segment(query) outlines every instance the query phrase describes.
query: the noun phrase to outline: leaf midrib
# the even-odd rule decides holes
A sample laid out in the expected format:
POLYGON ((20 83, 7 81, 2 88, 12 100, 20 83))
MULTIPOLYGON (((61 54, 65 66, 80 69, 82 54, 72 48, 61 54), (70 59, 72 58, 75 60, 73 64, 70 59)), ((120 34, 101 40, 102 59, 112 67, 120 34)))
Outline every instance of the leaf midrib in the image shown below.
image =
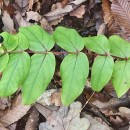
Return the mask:
POLYGON ((32 91, 31 91, 34 87, 36 83, 38 76, 39 73, 42 67, 43 63, 44 62, 47 55, 46 53, 42 61, 38 71, 36 75, 36 79, 35 77, 36 80, 34 80, 33 85, 34 86, 30 87, 30 91, 28 91, 28 97, 25 99, 28 100, 29 99, 32 91))
POLYGON ((4 94, 5 92, 8 87, 10 82, 13 75, 16 70, 16 66, 17 66, 21 57, 23 53, 20 53, 20 55, 14 67, 14 71, 12 71, 11 75, 7 84, 4 90, 4 94))
MULTIPOLYGON (((74 77, 75 69, 77 61, 79 55, 80 54, 76 55, 76 58, 73 69, 74 70, 72 74, 71 81, 70 79, 70 84, 68 85, 69 87, 67 88, 71 88, 67 90, 69 91, 71 89, 72 85, 71 85, 74 77)), ((71 98, 67 95, 66 101, 68 101, 68 98, 71 98)), ((69 95, 69 92, 68 93, 69 95)))

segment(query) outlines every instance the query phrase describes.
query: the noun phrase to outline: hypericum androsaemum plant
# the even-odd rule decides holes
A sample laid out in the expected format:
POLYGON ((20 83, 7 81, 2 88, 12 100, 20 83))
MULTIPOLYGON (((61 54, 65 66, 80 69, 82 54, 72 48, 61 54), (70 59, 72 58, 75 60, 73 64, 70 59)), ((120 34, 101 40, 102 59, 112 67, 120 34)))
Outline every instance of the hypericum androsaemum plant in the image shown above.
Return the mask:
POLYGON ((9 96, 16 92, 19 87, 21 86, 23 102, 25 104, 30 104, 34 103, 45 90, 53 77, 55 70, 56 63, 54 54, 57 53, 50 50, 54 47, 55 43, 68 52, 63 60, 60 67, 60 71, 62 82, 62 97, 61 97, 63 105, 68 105, 74 101, 82 92, 86 83, 89 71, 89 63, 86 53, 81 52, 84 46, 88 49, 98 54, 93 64, 91 72, 91 85, 93 90, 98 92, 102 90, 105 85, 112 79, 112 82, 118 97, 120 97, 127 92, 130 87, 130 44, 118 36, 114 35, 108 39, 103 35, 82 38, 74 29, 68 29, 63 27, 59 27, 54 31, 53 35, 50 35, 39 26, 35 25, 28 27, 21 27, 18 34, 14 35, 4 32, 0 34, 1 36, 2 45, 0 48, 0 72, 2 73, 2 77, 0 81, 0 97, 4 97, 9 96), (32 57, 27 53, 33 53, 32 57), (115 64, 114 63, 113 57, 116 59, 115 64))

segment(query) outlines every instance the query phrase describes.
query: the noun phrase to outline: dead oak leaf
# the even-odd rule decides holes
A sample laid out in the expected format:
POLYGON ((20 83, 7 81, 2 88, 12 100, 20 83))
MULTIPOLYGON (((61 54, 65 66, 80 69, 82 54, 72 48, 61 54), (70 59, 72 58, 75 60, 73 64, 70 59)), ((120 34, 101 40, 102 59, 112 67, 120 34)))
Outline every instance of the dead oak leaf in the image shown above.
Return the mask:
POLYGON ((30 12, 26 12, 27 20, 26 18, 27 21, 32 20, 36 20, 34 21, 39 22, 41 19, 41 15, 39 13, 32 11, 28 11, 30 12))
POLYGON ((4 114, 0 119, 0 123, 1 121, 4 125, 5 126, 10 126, 8 125, 12 124, 17 121, 26 114, 28 110, 29 110, 31 106, 30 105, 26 105, 26 106, 22 104, 22 99, 21 95, 19 95, 13 100, 12 104, 12 108, 7 108, 9 109, 5 110, 4 114))
POLYGON ((113 13, 114 17, 124 31, 130 33, 130 5, 129 0, 113 0, 111 7, 112 15, 113 13))
POLYGON ((53 130, 51 129, 56 130, 87 130, 89 128, 90 124, 89 120, 86 118, 80 118, 81 107, 82 107, 80 102, 75 102, 71 104, 70 107, 61 106, 59 110, 57 111, 53 111, 51 115, 48 117, 46 122, 40 124, 39 129, 40 130, 53 130))
POLYGON ((0 98, 0 109, 3 110, 7 107, 11 105, 9 100, 6 96, 5 98, 0 98))
POLYGON ((87 0, 74 0, 76 1, 71 1, 64 7, 60 6, 60 7, 53 10, 44 15, 47 19, 48 21, 52 21, 64 16, 65 15, 68 13, 69 13, 74 10, 80 5, 87 0))
POLYGON ((103 18, 104 16, 104 22, 107 24, 108 32, 109 35, 114 35, 112 34, 118 35, 125 39, 125 40, 130 41, 130 37, 129 33, 130 35, 129 29, 130 31, 130 26, 129 28, 130 22, 129 24, 130 17, 129 15, 130 11, 129 7, 130 5, 128 1, 129 0, 123 0, 125 1, 119 0, 120 1, 115 0, 111 0, 112 4, 111 5, 109 0, 102 0, 102 7, 104 15, 103 18), (124 21, 126 22, 121 22, 124 21))
POLYGON ((3 24, 4 24, 3 31, 12 32, 16 31, 15 30, 14 27, 14 23, 12 19, 8 13, 6 12, 8 11, 4 11, 2 18, 3 24))
POLYGON ((76 16, 78 18, 83 18, 83 16, 85 12, 85 5, 82 5, 75 10, 70 13, 70 16, 76 16))

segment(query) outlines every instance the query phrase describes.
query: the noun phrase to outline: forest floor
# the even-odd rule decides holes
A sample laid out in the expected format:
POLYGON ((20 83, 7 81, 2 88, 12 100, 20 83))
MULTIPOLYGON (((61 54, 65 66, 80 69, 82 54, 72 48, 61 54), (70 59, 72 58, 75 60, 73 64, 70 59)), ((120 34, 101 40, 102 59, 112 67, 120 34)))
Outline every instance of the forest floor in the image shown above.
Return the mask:
MULTIPOLYGON (((19 90, 14 94, 10 97, 6 98, 0 98, 0 130, 64 130, 130 130, 130 90, 124 95, 120 98, 118 98, 114 89, 111 82, 108 83, 101 92, 97 93, 93 93, 90 82, 90 77, 89 77, 83 92, 70 106, 66 107, 62 105, 61 100, 61 79, 59 74, 59 70, 60 64, 63 58, 63 55, 59 56, 56 56, 57 62, 57 66, 55 74, 52 80, 47 89, 40 98, 35 104, 26 106, 22 104, 21 100, 21 91, 19 90), (85 107, 82 109, 83 105, 85 107), (80 108, 82 111, 80 112, 80 108)), ((54 31, 57 26, 63 26, 69 28, 73 28, 78 31, 79 34, 84 37, 89 36, 94 36, 102 34, 108 37, 114 34, 118 35, 125 39, 125 40, 130 41, 130 15, 130 5, 129 0, 0 0, 0 32, 6 31, 12 33, 17 33, 19 27, 25 26, 29 26, 33 24, 38 24, 48 32, 51 33, 54 31)), ((95 56, 91 52, 88 57, 91 65, 93 63, 95 56)), ((61 48, 56 46, 53 50, 59 51, 63 51, 61 48)))

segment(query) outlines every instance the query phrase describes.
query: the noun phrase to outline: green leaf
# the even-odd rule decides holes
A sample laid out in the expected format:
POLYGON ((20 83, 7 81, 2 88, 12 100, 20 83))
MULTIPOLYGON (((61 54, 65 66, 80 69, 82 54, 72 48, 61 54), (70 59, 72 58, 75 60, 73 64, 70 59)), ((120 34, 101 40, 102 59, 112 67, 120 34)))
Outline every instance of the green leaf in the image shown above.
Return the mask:
POLYGON ((6 32, 4 32, 0 34, 4 39, 3 43, 2 43, 5 48, 7 51, 11 51, 15 49, 17 47, 18 43, 17 44, 15 35, 10 34, 6 32))
POLYGON ((50 52, 46 53, 48 54, 34 54, 31 58, 31 67, 27 76, 22 86, 22 90, 23 102, 25 104, 31 104, 35 102, 44 91, 46 89, 52 78, 55 70, 55 59, 54 55, 50 52))
POLYGON ((27 38, 21 33, 19 33, 15 35, 17 44, 18 44, 17 48, 14 50, 18 50, 16 51, 21 50, 25 50, 29 48, 29 42, 27 38))
POLYGON ((118 36, 114 35, 109 38, 110 49, 111 47, 110 52, 113 56, 116 56, 122 58, 129 58, 130 56, 130 43, 129 43, 118 36))
POLYGON ((52 36, 45 31, 39 26, 38 25, 34 25, 32 26, 26 27, 22 27, 19 29, 20 33, 21 33, 25 36, 26 36, 29 42, 29 49, 33 51, 41 51, 43 52, 48 51, 53 48, 54 44, 54 40, 52 36))
POLYGON ((92 68, 91 81, 92 89, 98 92, 102 90, 104 86, 108 83, 111 78, 113 70, 114 64, 113 58, 110 56, 97 56, 93 64, 92 68))
POLYGON ((57 44, 62 48, 69 52, 75 52, 80 51, 82 50, 84 46, 84 42, 82 38, 76 31, 77 30, 72 29, 68 29, 64 27, 57 27, 56 30, 55 29, 53 36, 54 34, 54 38, 57 44))
POLYGON ((124 61, 119 60, 117 61, 116 62, 114 66, 114 69, 112 77, 112 82, 118 97, 120 97, 126 93, 130 87, 130 60, 126 60, 128 61, 124 60, 124 61))
POLYGON ((28 72, 30 65, 30 57, 26 52, 22 52, 24 53, 12 54, 10 56, 9 62, 6 68, 3 72, 2 78, 0 82, 0 96, 5 97, 5 96, 9 96, 15 92, 16 92, 16 91, 21 84, 25 78, 28 72))
POLYGON ((109 42, 107 38, 103 35, 99 35, 97 36, 89 37, 85 37, 84 40, 86 48, 88 48, 90 50, 99 54, 104 54, 109 53, 110 49, 109 42))
POLYGON ((9 55, 7 54, 3 54, 5 55, 1 55, 0 58, 0 72, 2 72, 6 67, 9 60, 9 55))
POLYGON ((82 92, 86 83, 87 78, 89 71, 89 64, 88 59, 86 55, 84 53, 80 52, 79 54, 68 54, 64 59, 61 64, 60 69, 61 76, 62 80, 62 98, 61 96, 62 102, 64 105, 68 105, 74 101, 82 92))

